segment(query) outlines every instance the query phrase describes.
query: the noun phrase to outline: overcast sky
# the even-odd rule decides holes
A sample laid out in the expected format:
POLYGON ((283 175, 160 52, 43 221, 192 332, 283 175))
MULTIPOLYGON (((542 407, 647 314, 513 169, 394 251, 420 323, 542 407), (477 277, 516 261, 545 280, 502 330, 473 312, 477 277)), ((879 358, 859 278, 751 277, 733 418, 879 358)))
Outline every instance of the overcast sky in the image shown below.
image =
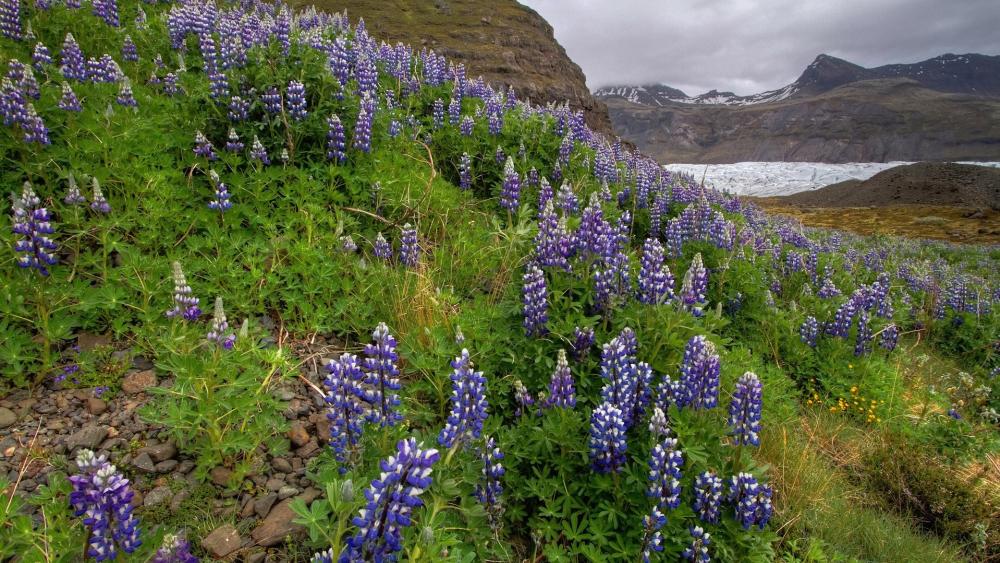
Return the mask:
POLYGON ((826 53, 868 67, 892 63, 916 62, 945 53, 1000 54, 1000 0, 519 0, 539 12, 555 28, 555 37, 584 71, 592 89, 610 85, 664 83, 694 95, 713 89, 745 95, 781 87, 795 79, 817 54, 826 53))

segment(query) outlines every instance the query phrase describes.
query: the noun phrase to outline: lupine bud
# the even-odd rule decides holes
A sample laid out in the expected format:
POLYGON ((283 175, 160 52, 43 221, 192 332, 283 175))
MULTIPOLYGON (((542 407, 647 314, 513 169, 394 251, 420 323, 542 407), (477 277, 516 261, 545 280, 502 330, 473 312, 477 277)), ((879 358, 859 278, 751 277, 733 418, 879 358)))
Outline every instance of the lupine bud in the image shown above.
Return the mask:
POLYGON ((599 473, 607 473, 618 472, 625 463, 625 454, 627 447, 625 422, 622 415, 622 411, 612 404, 605 401, 592 412, 589 444, 591 464, 594 470, 599 473))
POLYGON ((471 188, 471 159, 468 153, 463 153, 460 160, 459 167, 459 187, 463 190, 467 190, 471 188))
POLYGON ((173 297, 174 307, 166 312, 167 318, 174 318, 179 316, 185 320, 190 321, 194 321, 201 315, 201 311, 199 307, 199 299, 193 295, 193 290, 187 283, 180 263, 176 261, 172 263, 172 268, 174 287, 174 292, 173 297))
POLYGON ((370 406, 367 419, 382 426, 393 426, 404 419, 398 411, 400 401, 398 392, 401 388, 399 380, 399 370, 397 366, 396 340, 390 333, 386 323, 379 323, 372 335, 374 343, 365 345, 365 358, 362 365, 364 375, 362 397, 370 406))
POLYGON ((409 268, 415 268, 419 265, 420 250, 417 235, 417 230, 408 223, 402 227, 400 254, 400 263, 409 268))
POLYGON ((138 104, 134 97, 130 81, 126 78, 121 84, 119 93, 115 100, 120 106, 136 108, 138 104))
POLYGON ((122 59, 131 62, 137 62, 139 59, 136 46, 130 35, 126 35, 123 43, 122 52, 122 59))
POLYGON ((195 133, 195 144, 194 153, 211 161, 217 160, 217 156, 214 151, 214 148, 211 142, 203 134, 200 130, 195 133))
POLYGON ((671 433, 668 420, 664 411, 660 406, 655 406, 649 422, 649 430, 652 435, 658 437, 669 437, 671 433))
POLYGON ((64 82, 62 84, 62 96, 58 104, 59 108, 65 111, 79 112, 83 110, 80 102, 76 95, 68 83, 64 82))
POLYGON ((451 376, 452 384, 451 410, 445 426, 439 434, 438 443, 444 447, 450 448, 469 439, 479 438, 487 414, 488 404, 486 397, 486 380, 482 372, 476 371, 472 368, 468 350, 463 349, 461 355, 452 362, 453 372, 451 376))
POLYGON ((548 306, 547 288, 544 273, 533 263, 528 266, 523 278, 523 305, 524 319, 523 324, 528 336, 542 336, 548 332, 547 326, 548 316, 547 312, 548 306))
POLYGON ((342 235, 339 239, 341 246, 341 250, 346 253, 351 254, 357 251, 358 247, 351 235, 342 235))
POLYGON ((74 175, 70 172, 68 179, 68 187, 67 194, 63 201, 69 205, 79 205, 85 203, 86 199, 82 194, 76 181, 74 175))
POLYGON ((520 417, 534 410, 535 400, 524 385, 519 379, 516 379, 513 385, 516 403, 518 405, 515 411, 515 417, 520 417))
POLYGON ((762 398, 762 386, 760 381, 754 373, 748 371, 737 381, 729 411, 729 424, 736 445, 744 445, 759 446, 759 439, 762 398))
POLYGON ((93 194, 90 208, 95 211, 102 214, 109 214, 111 211, 111 207, 103 194, 100 184, 97 178, 93 176, 92 181, 93 194))
POLYGON ((228 152, 241 152, 245 147, 244 143, 240 139, 235 129, 230 127, 225 148, 228 152))
POLYGON ((235 333, 229 331, 229 327, 225 313, 222 297, 217 297, 215 302, 212 322, 211 327, 206 336, 207 340, 214 343, 224 350, 231 350, 234 345, 236 337, 235 333))

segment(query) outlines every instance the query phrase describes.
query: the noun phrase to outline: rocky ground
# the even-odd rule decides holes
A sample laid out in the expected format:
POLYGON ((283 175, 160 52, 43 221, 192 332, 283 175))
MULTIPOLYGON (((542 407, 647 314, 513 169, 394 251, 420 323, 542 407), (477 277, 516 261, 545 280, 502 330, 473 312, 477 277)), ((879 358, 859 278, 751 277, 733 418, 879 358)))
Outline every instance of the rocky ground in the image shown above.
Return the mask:
MULTIPOLYGON (((323 451, 329 432, 323 397, 301 378, 288 378, 273 392, 288 405, 283 413, 289 422, 287 455, 275 456, 261 450, 257 470, 240 482, 233 482, 231 469, 220 466, 212 469, 207 484, 194 477, 195 461, 179 452, 174 442, 164 436, 163 429, 146 423, 138 412, 150 398, 150 388, 170 386, 171 380, 159 377, 149 360, 137 356, 121 382, 121 391, 114 396, 101 398, 94 388, 61 389, 59 384, 48 384, 32 393, 19 389, 0 400, 0 473, 16 484, 17 494, 29 494, 45 483, 54 470, 72 473, 72 460, 77 450, 86 447, 106 456, 130 477, 136 494, 132 502, 146 527, 173 518, 191 525, 191 514, 207 513, 198 526, 210 525, 189 533, 211 557, 257 563, 286 561, 290 557, 285 549, 274 549, 288 538, 300 537, 306 530, 293 523, 292 500, 299 498, 309 504, 322 493, 306 475, 307 462, 323 451)), ((312 344, 313 350, 326 348, 324 341, 312 344)), ((319 384, 315 370, 309 380, 319 384)), ((318 361, 308 364, 311 371, 319 365, 318 361)))

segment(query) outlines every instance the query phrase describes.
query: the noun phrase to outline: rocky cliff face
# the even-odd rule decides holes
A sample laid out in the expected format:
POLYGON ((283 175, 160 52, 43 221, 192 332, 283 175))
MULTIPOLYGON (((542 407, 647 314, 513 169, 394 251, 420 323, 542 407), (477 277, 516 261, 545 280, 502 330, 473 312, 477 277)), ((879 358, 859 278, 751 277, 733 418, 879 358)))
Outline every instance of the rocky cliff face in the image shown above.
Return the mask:
POLYGON ((617 132, 653 156, 665 162, 714 163, 754 161, 881 162, 895 160, 1000 160, 1000 57, 976 55, 946 55, 911 65, 890 65, 869 69, 821 54, 793 84, 779 90, 743 97, 724 94, 676 97, 678 91, 668 88, 609 88, 598 93, 607 103, 617 132))
POLYGON ((592 96, 586 85, 584 73, 568 56, 555 39, 550 25, 535 11, 512 0, 292 0, 298 7, 314 5, 326 11, 346 11, 352 19, 362 17, 373 35, 385 41, 410 43, 417 48, 426 47, 466 65, 471 77, 482 75, 491 83, 512 85, 520 97, 543 103, 568 100, 572 107, 584 110, 587 122, 594 129, 611 134, 612 128, 605 104, 592 96))

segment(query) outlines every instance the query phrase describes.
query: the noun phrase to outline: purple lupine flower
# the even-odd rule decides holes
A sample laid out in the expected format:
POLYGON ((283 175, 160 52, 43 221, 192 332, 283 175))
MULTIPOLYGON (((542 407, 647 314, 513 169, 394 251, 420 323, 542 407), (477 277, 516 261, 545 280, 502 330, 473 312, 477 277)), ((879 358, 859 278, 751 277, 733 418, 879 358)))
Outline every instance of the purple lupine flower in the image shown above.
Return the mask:
POLYGON ((736 445, 744 445, 759 446, 759 438, 762 401, 762 385, 755 373, 747 371, 737 381, 730 406, 728 423, 736 445))
POLYGON ((77 455, 76 462, 80 472, 69 477, 73 489, 70 495, 69 502, 76 516, 83 516, 83 522, 90 532, 87 555, 98 561, 114 560, 119 550, 131 554, 141 546, 139 521, 132 513, 131 501, 134 495, 129 482, 104 456, 97 457, 90 449, 82 449, 77 455))
POLYGON ((118 28, 120 24, 117 0, 96 0, 92 2, 92 14, 101 18, 107 25, 118 28))
POLYGON ((456 88, 456 92, 452 97, 449 103, 448 108, 449 120, 451 125, 459 125, 461 118, 461 108, 462 100, 460 92, 458 92, 458 88, 456 88))
POLYGON ((551 185, 547 179, 543 177, 538 177, 537 172, 533 167, 529 173, 529 182, 530 184, 531 172, 535 172, 535 185, 539 186, 538 210, 544 209, 546 205, 554 200, 554 191, 551 185))
POLYGON ((165 74, 163 81, 163 93, 169 97, 172 97, 180 93, 181 89, 177 84, 177 75, 172 72, 165 74))
POLYGON ((746 531, 755 525, 761 530, 767 525, 772 513, 772 506, 771 501, 772 491, 770 486, 759 484, 754 476, 748 473, 741 473, 729 479, 729 501, 734 504, 736 518, 746 531))
POLYGON ((0 34, 15 41, 21 41, 23 34, 22 29, 19 0, 0 0, 0 34))
POLYGON ((250 101, 245 99, 240 96, 232 96, 228 104, 228 117, 231 122, 241 122, 247 120, 249 116, 250 105, 250 101))
POLYGON ((472 136, 475 124, 475 119, 471 116, 467 115, 462 118, 460 125, 460 132, 462 136, 468 137, 472 136))
POLYGON ((571 135, 566 135, 561 142, 559 150, 559 162, 565 165, 569 164, 571 154, 574 147, 574 142, 571 135))
POLYGON ((341 555, 341 561, 355 562, 372 561, 390 562, 396 560, 396 553, 402 550, 403 529, 412 524, 412 511, 424 504, 419 497, 431 484, 432 465, 439 459, 439 452, 435 449, 421 449, 415 438, 408 438, 397 443, 397 453, 381 461, 381 473, 378 479, 372 480, 370 488, 364 493, 368 503, 352 521, 359 531, 347 542, 347 552, 341 555))
POLYGON ((634 355, 630 352, 625 331, 621 334, 602 346, 600 375, 606 382, 601 391, 601 395, 604 401, 613 405, 620 409, 627 429, 631 426, 636 408, 638 385, 637 377, 638 373, 634 355))
POLYGON ((497 165, 503 165, 507 157, 502 147, 498 145, 494 154, 495 161, 497 165))
POLYGON ((32 63, 35 69, 39 71, 43 71, 45 65, 52 64, 53 61, 49 50, 45 44, 41 42, 37 42, 34 48, 32 56, 32 63))
POLYGON ((270 160, 267 153, 266 149, 260 141, 257 135, 254 136, 251 146, 250 154, 251 158, 257 160, 266 166, 270 164, 270 160))
POLYGON ((681 374, 680 385, 680 396, 675 397, 678 407, 690 406, 695 409, 709 409, 717 406, 718 398, 720 371, 720 362, 714 344, 701 335, 696 335, 690 339, 686 345, 680 370, 681 374))
POLYGON ((339 239, 341 246, 341 250, 346 253, 352 254, 358 250, 358 247, 351 235, 342 235, 339 239))
POLYGON ((222 349, 227 350, 231 350, 235 343, 236 337, 235 333, 229 330, 229 325, 225 314, 223 300, 221 296, 216 298, 215 302, 211 327, 206 336, 207 340, 217 345, 222 349))
POLYGON ((276 87, 272 86, 265 91, 265 93, 261 95, 261 100, 267 113, 273 114, 277 114, 281 113, 282 103, 280 93, 276 87))
POLYGON ((831 277, 826 277, 817 293, 820 298, 827 299, 838 296, 841 294, 831 277))
MULTIPOLYGON (((134 19, 134 24, 137 29, 142 30, 146 29, 147 17, 146 13, 141 6, 140 6, 134 19)), ((160 64, 156 65, 162 68, 162 59, 160 59, 160 64)), ((158 54, 157 57, 161 57, 158 54)))
POLYGON ((370 422, 377 423, 381 426, 393 426, 404 418, 398 411, 400 400, 397 392, 401 389, 397 364, 396 341, 385 323, 379 323, 372 334, 374 343, 365 345, 365 358, 363 362, 364 382, 361 398, 371 406, 367 418, 370 422))
POLYGON ((68 80, 77 80, 82 82, 87 80, 87 73, 83 54, 78 44, 72 34, 68 33, 65 38, 60 55, 61 62, 60 67, 63 77, 68 80))
POLYGON ((65 111, 79 112, 82 111, 82 105, 74 92, 68 83, 64 82, 62 84, 62 96, 58 104, 59 108, 65 111))
POLYGON ((899 337, 899 330, 898 326, 894 324, 887 325, 881 333, 880 340, 880 347, 891 352, 896 348, 899 337))
POLYGON ((230 127, 228 132, 227 141, 225 146, 225 150, 231 152, 241 152, 245 147, 244 143, 240 139, 235 129, 230 127))
POLYGON ((130 81, 126 78, 121 84, 118 96, 116 97, 116 101, 120 106, 136 108, 138 104, 135 98, 132 90, 130 81))
POLYGON ((391 119, 388 131, 390 138, 394 139, 398 137, 402 132, 402 124, 399 120, 391 119))
POLYGON ((105 214, 109 214, 111 211, 111 206, 103 194, 100 184, 97 178, 93 176, 92 181, 92 187, 93 193, 90 208, 98 213, 105 214))
POLYGON ((609 473, 618 472, 625 463, 625 455, 627 447, 626 438, 626 427, 622 411, 614 405, 606 401, 592 411, 589 443, 590 457, 593 469, 599 473, 609 473))
POLYGON ((339 359, 330 361, 326 366, 327 372, 324 382, 327 392, 325 398, 328 407, 327 418, 330 423, 330 446, 337 461, 340 465, 340 474, 346 473, 348 465, 353 465, 357 458, 359 440, 363 430, 364 405, 361 400, 362 391, 361 387, 364 376, 356 355, 344 353, 339 359))
POLYGON ((656 505, 661 511, 672 510, 679 506, 681 489, 680 480, 682 476, 681 469, 684 463, 683 454, 677 448, 677 439, 666 437, 655 446, 651 454, 651 458, 648 464, 650 469, 648 480, 647 496, 654 499, 656 505))
POLYGON ((504 509, 501 497, 503 489, 500 479, 505 475, 505 470, 501 462, 505 457, 492 437, 486 437, 480 455, 480 459, 483 465, 481 473, 482 477, 475 489, 475 496, 485 508, 490 525, 493 530, 498 530, 502 525, 502 516, 504 509))
POLYGON ((201 310, 199 307, 199 299, 193 295, 193 290, 187 283, 180 263, 176 261, 172 263, 172 273, 174 285, 173 301, 174 307, 166 312, 166 317, 171 318, 180 317, 185 320, 190 321, 195 321, 201 314, 201 310))
POLYGON ((538 220, 538 232, 535 238, 535 256, 541 266, 548 267, 556 267, 566 270, 570 269, 564 242, 567 234, 560 227, 559 219, 553 208, 553 204, 550 199, 544 206, 538 220))
POLYGON ((43 276, 49 276, 48 266, 54 265, 57 261, 54 252, 58 245, 49 237, 55 232, 51 222, 51 218, 47 209, 41 206, 41 201, 34 192, 29 182, 25 182, 23 188, 22 195, 14 201, 12 217, 12 232, 20 237, 14 244, 14 251, 19 254, 17 261, 19 268, 34 268, 43 276))
POLYGON ((504 120, 503 115, 504 111, 500 94, 489 96, 486 101, 485 111, 488 121, 488 129, 490 134, 495 136, 500 134, 503 128, 504 120))
POLYGON ((166 534, 160 547, 154 555, 150 563, 199 563, 199 559, 193 555, 190 550, 190 544, 183 536, 175 534, 166 534))
POLYGON ((229 85, 228 78, 225 72, 219 68, 213 65, 207 73, 210 84, 210 97, 218 102, 220 102, 229 96, 229 85))
POLYGON ((800 338, 802 342, 813 348, 817 347, 817 341, 819 334, 819 325, 817 320, 812 316, 808 316, 802 324, 799 329, 800 338))
POLYGON ((711 534, 704 531, 702 527, 698 526, 690 527, 690 533, 692 537, 692 543, 682 553, 683 560, 699 563, 709 563, 711 560, 709 555, 708 546, 711 545, 711 534))
POLYGON ((417 229, 412 227, 408 222, 402 228, 400 255, 399 257, 400 263, 409 268, 415 268, 419 265, 420 249, 418 242, 417 229))
POLYGON ((212 144, 199 129, 195 135, 195 144, 194 153, 198 156, 203 157, 210 161, 214 161, 217 160, 217 156, 215 152, 212 144))
POLYGON ((858 313, 858 326, 854 354, 859 357, 868 354, 871 350, 871 343, 873 336, 870 321, 870 317, 867 311, 863 310, 858 313))
POLYGON ((459 172, 459 187, 463 190, 467 190, 471 188, 471 159, 468 153, 464 152, 461 157, 458 168, 459 172))
POLYGON ((955 420, 962 420, 963 416, 962 418, 961 414, 953 407, 947 411, 948 416, 954 419, 955 420))
POLYGON ((664 410, 659 406, 654 406, 648 427, 651 434, 655 437, 669 437, 671 434, 671 430, 664 410))
POLYGON ((509 211, 516 211, 520 206, 521 180, 520 175, 516 172, 512 158, 508 156, 504 168, 504 179, 501 191, 501 197, 500 206, 509 211))
POLYGON ((275 19, 273 31, 271 36, 281 47, 282 54, 285 58, 289 55, 291 44, 290 36, 292 23, 292 16, 287 6, 282 5, 280 10, 275 19))
POLYGON ((518 405, 515 411, 515 417, 520 417, 533 411, 534 410, 535 400, 527 389, 519 379, 516 379, 513 384, 515 399, 515 401, 518 405))
POLYGON ((590 349, 595 344, 595 333, 593 328, 588 327, 581 329, 578 325, 574 330, 573 356, 576 361, 579 361, 586 357, 590 349))
POLYGON ((304 84, 295 80, 289 82, 286 92, 287 109, 289 114, 293 120, 298 121, 305 119, 308 114, 306 107, 306 93, 304 84))
POLYGON ((484 422, 487 416, 488 404, 486 397, 486 380, 482 372, 476 371, 472 368, 468 350, 464 348, 459 356, 452 362, 453 372, 451 376, 452 384, 451 409, 445 426, 439 434, 438 441, 443 447, 450 448, 469 439, 474 439, 480 436, 484 422))
POLYGON ((700 520, 709 523, 717 524, 719 520, 723 484, 721 479, 714 472, 706 471, 697 476, 694 486, 694 509, 700 520))
POLYGON ((532 263, 528 266, 523 278, 523 308, 524 318, 523 325, 528 336, 542 336, 547 334, 548 308, 548 295, 545 277, 543 272, 537 265, 532 263))
POLYGON ((228 190, 226 184, 222 182, 219 176, 214 170, 209 170, 209 177, 214 188, 213 199, 207 204, 208 208, 223 213, 232 207, 228 190))
POLYGON ((707 271, 703 265, 701 253, 697 253, 684 277, 679 297, 681 304, 685 309, 690 311, 696 316, 701 316, 703 313, 703 308, 707 303, 706 298, 706 294, 708 287, 708 276, 707 271))
POLYGON ((86 199, 82 194, 74 176, 71 172, 68 177, 68 188, 66 197, 62 200, 68 205, 80 205, 86 203, 86 199))
POLYGON ((392 258, 392 248, 380 231, 377 236, 376 240, 373 245, 374 253, 375 257, 387 261, 392 258))
POLYGON ((647 238, 644 244, 638 283, 639 301, 648 304, 661 304, 673 298, 674 294, 673 287, 674 280, 669 268, 665 263, 664 249, 657 238, 647 238))
POLYGON ((328 160, 341 164, 346 163, 346 145, 344 128, 342 123, 338 116, 334 114, 327 118, 328 129, 327 132, 327 151, 326 156, 328 160))
POLYGON ((357 120, 355 126, 352 142, 353 147, 365 153, 369 153, 371 149, 372 119, 373 104, 367 99, 362 99, 357 120))
POLYGON ((444 126, 444 102, 439 98, 434 101, 432 111, 433 126, 436 130, 444 126))
POLYGON ((546 401, 546 407, 569 408, 573 408, 576 404, 575 389, 574 380, 567 359, 565 350, 561 349, 558 352, 556 368, 551 377, 549 385, 549 395, 546 401))
POLYGON ((21 124, 21 128, 24 133, 24 141, 27 143, 37 143, 43 145, 47 145, 51 143, 48 135, 48 130, 40 116, 37 113, 34 107, 30 102, 25 105, 25 116, 21 124))
POLYGON ((668 520, 659 507, 655 506, 651 510, 651 512, 643 517, 643 538, 640 550, 643 563, 651 563, 651 558, 653 552, 663 552, 663 540, 661 530, 668 520))
POLYGON ((139 61, 139 58, 136 46, 130 35, 126 35, 123 43, 122 52, 122 58, 124 61, 135 62, 139 61))

